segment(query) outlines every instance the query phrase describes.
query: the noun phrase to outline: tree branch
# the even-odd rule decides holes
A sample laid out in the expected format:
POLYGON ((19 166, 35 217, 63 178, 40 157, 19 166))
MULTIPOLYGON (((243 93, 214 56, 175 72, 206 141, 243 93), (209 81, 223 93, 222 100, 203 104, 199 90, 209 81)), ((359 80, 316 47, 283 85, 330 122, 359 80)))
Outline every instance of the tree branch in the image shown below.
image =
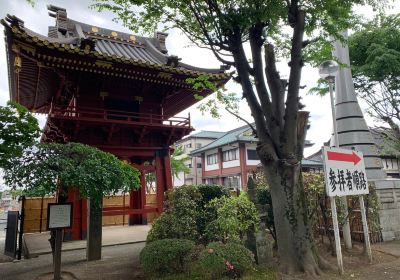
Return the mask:
POLYGON ((282 137, 284 137, 286 142, 284 146, 284 153, 286 158, 294 158, 295 156, 297 144, 297 137, 296 133, 299 93, 299 89, 301 77, 301 69, 303 65, 302 56, 302 45, 305 23, 305 12, 300 10, 299 11, 297 6, 291 9, 292 16, 295 16, 295 23, 293 27, 293 33, 291 51, 290 71, 285 113, 284 119, 285 121, 282 137))
POLYGON ((258 135, 257 137, 257 132, 253 125, 245 119, 239 115, 232 111, 227 107, 225 107, 225 110, 237 118, 243 121, 244 122, 252 129, 253 133, 256 137, 257 139, 258 135))

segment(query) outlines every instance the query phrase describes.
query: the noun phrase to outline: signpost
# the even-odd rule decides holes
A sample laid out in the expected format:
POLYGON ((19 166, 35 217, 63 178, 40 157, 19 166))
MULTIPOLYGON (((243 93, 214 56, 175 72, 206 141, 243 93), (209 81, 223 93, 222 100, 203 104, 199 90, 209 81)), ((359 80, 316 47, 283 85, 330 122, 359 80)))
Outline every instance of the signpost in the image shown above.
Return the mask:
POLYGON ((62 238, 62 230, 67 228, 71 228, 72 224, 72 203, 49 203, 47 211, 47 229, 55 232, 55 249, 53 258, 54 274, 54 280, 61 280, 61 260, 62 238))
POLYGON ((367 223, 363 195, 369 193, 368 185, 363 157, 361 152, 350 150, 337 148, 323 147, 324 169, 327 195, 330 197, 335 240, 339 271, 343 274, 343 264, 341 250, 335 198, 337 196, 360 195, 360 207, 362 218, 365 243, 370 262, 372 260, 372 256, 369 238, 368 224, 367 223))

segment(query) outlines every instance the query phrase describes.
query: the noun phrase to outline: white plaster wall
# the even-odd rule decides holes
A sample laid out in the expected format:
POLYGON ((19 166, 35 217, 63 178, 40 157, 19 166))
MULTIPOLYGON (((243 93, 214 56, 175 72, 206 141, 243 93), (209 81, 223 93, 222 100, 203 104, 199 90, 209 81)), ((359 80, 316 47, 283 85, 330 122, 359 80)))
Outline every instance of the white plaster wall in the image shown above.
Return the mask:
POLYGON ((184 172, 181 172, 177 175, 179 176, 174 176, 173 181, 173 185, 174 187, 178 187, 184 185, 184 181, 185 175, 184 177, 184 172))

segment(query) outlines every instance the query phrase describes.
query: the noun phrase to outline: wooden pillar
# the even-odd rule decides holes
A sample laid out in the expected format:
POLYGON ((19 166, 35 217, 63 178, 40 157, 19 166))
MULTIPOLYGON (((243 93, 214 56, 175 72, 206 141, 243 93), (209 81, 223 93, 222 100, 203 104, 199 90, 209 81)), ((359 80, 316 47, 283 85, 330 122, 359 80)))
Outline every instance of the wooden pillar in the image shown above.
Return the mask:
MULTIPOLYGON (((140 190, 131 191, 130 194, 129 205, 129 209, 139 209, 143 208, 143 207, 141 203, 141 190, 139 189, 140 190)), ((142 224, 142 218, 140 214, 130 214, 129 217, 129 225, 142 224)))
POLYGON ((73 204, 73 219, 72 228, 64 230, 64 241, 75 240, 81 240, 82 238, 82 217, 86 217, 87 216, 82 216, 82 212, 81 209, 82 205, 82 201, 79 197, 79 190, 75 188, 68 188, 68 193, 67 202, 72 202, 73 204))
POLYGON ((88 220, 86 217, 88 217, 88 200, 86 199, 81 199, 81 218, 82 216, 81 223, 81 230, 82 228, 81 234, 81 238, 82 240, 86 240, 87 236, 88 220))
POLYGON ((156 181, 156 193, 157 209, 158 213, 162 213, 163 209, 164 199, 164 193, 167 189, 168 182, 172 187, 172 178, 170 175, 168 180, 166 177, 165 162, 164 157, 169 155, 168 154, 168 150, 164 149, 156 151, 155 156, 156 181))
POLYGON ((172 175, 171 168, 170 153, 169 149, 165 151, 163 160, 165 177, 165 189, 166 191, 172 189, 173 187, 172 175))
MULTIPOLYGON (((142 208, 143 210, 146 206, 146 186, 145 175, 146 175, 145 171, 142 170, 141 172, 140 179, 140 185, 141 183, 140 191, 140 195, 142 208)), ((147 215, 148 214, 144 213, 142 215, 142 224, 147 224, 147 215)))

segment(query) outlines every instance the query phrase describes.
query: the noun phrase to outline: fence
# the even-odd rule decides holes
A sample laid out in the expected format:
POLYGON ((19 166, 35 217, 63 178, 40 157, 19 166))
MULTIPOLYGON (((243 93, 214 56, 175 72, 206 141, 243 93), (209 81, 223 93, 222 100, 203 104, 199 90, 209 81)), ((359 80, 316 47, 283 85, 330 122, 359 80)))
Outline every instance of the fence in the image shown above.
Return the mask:
MULTIPOLYGON (((26 198, 25 202, 25 206, 24 233, 28 233, 41 232, 46 231, 47 219, 47 208, 49 203, 56 203, 56 197, 46 197, 40 198, 34 197, 32 198, 26 198)), ((103 198, 103 207, 124 207, 129 206, 129 202, 130 198, 129 193, 125 195, 108 196, 103 198)), ((102 221, 104 226, 127 225, 129 221, 129 215, 116 215, 114 216, 103 216, 102 221)), ((156 194, 146 194, 146 206, 156 207, 156 194)), ((147 221, 151 223, 158 215, 157 213, 147 213, 147 221)))

